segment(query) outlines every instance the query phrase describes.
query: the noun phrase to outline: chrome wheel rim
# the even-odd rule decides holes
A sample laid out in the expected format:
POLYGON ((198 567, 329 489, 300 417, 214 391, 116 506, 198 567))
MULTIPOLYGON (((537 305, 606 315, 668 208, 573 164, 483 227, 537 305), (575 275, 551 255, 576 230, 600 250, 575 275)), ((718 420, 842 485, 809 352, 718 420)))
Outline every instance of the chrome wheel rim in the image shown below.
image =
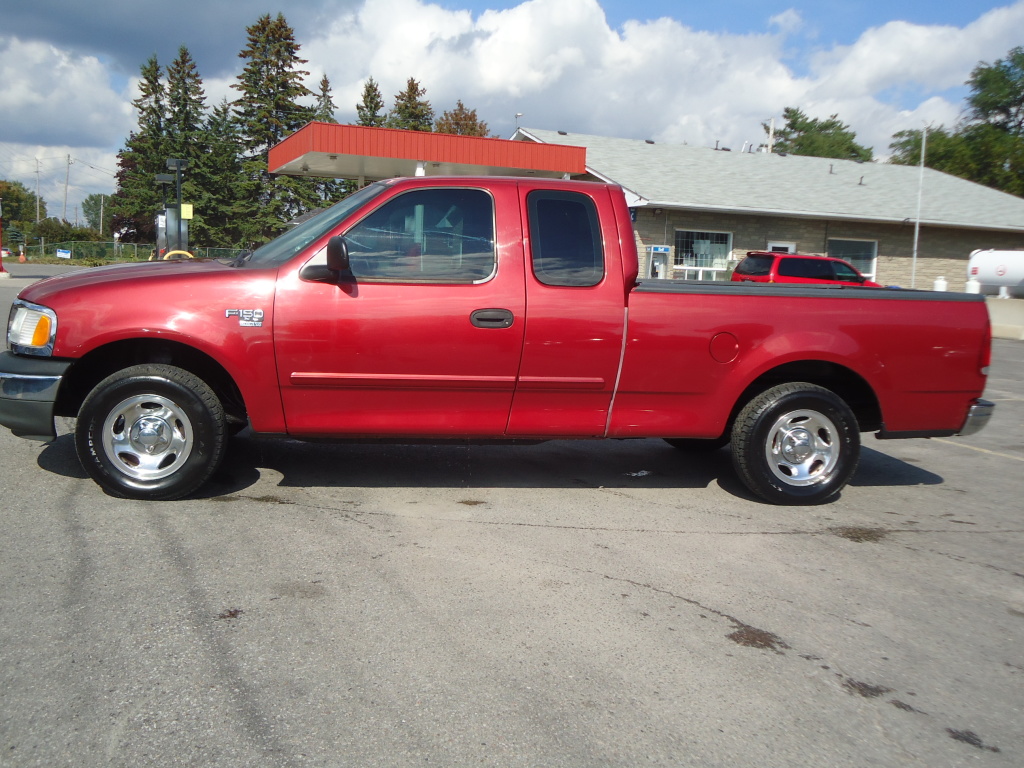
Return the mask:
POLYGON ((821 413, 811 410, 796 410, 780 416, 769 430, 765 445, 765 455, 770 470, 774 477, 789 486, 800 487, 813 486, 827 481, 835 471, 840 457, 839 434, 835 424, 821 413))
POLYGON ((176 472, 188 458, 193 448, 193 432, 191 422, 183 409, 171 400, 158 395, 146 394, 126 398, 110 411, 104 423, 101 442, 106 456, 119 471, 137 481, 149 481, 162 479, 176 472))

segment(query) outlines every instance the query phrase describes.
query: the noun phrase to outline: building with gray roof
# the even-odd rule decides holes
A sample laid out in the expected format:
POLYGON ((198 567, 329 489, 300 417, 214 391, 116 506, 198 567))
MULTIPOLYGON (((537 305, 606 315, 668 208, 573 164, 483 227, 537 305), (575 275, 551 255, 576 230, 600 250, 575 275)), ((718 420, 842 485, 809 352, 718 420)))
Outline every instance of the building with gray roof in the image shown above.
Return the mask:
POLYGON ((929 289, 937 278, 945 277, 954 291, 963 289, 969 253, 978 248, 1024 249, 1024 200, 932 169, 877 163, 667 144, 520 127, 514 140, 585 147, 587 172, 576 178, 593 178, 622 185, 633 212, 638 244, 645 257, 643 267, 645 276, 726 279, 736 261, 752 250, 780 250, 835 255, 850 261, 868 276, 882 283, 929 289))

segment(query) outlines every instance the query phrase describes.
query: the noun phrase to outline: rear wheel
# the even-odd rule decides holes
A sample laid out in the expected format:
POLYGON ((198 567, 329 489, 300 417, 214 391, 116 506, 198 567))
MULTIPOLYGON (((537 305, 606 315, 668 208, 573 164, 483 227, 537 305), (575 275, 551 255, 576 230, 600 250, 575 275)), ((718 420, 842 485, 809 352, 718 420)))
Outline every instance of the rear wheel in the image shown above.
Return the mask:
POLYGON ((214 392, 202 379, 187 371, 170 365, 151 364, 131 367, 113 374, 99 383, 86 398, 79 412, 76 434, 76 446, 79 457, 88 474, 111 495, 146 500, 170 500, 184 496, 200 487, 217 468, 223 457, 227 433, 223 407, 214 392))
POLYGON ((809 383, 790 383, 774 387, 750 401, 739 413, 732 432, 733 463, 740 478, 751 491, 767 501, 778 504, 805 505, 821 503, 837 495, 851 478, 859 461, 860 442, 857 419, 844 401, 829 390, 809 383))

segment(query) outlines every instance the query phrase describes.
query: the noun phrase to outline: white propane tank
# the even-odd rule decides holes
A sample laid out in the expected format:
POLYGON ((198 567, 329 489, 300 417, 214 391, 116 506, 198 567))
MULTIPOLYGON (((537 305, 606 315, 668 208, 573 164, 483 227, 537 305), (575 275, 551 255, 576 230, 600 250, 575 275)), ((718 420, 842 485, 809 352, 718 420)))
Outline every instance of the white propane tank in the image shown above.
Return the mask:
POLYGON ((948 282, 944 276, 939 276, 933 283, 933 290, 936 291, 943 292, 947 291, 948 287, 948 282))
POLYGON ((1024 298, 1024 251, 1010 251, 986 249, 973 251, 970 255, 967 272, 968 282, 975 281, 980 284, 980 293, 987 294, 1008 293, 1012 296, 1024 298))

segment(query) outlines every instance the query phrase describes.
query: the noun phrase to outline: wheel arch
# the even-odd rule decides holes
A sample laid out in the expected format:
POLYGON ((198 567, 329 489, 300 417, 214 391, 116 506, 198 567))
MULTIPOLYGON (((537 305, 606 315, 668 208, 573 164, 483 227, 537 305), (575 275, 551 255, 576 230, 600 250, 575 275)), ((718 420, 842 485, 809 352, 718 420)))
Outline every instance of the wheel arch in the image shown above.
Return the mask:
POLYGON ((880 402, 873 388, 859 373, 847 367, 833 362, 821 360, 803 360, 784 363, 762 373, 745 388, 737 400, 730 415, 729 428, 745 405, 760 394, 777 385, 794 382, 804 382, 821 386, 833 392, 845 402, 856 416, 860 432, 872 432, 881 429, 883 421, 880 402))
POLYGON ((99 382, 116 371, 139 364, 154 363, 172 365, 190 372, 204 380, 213 390, 222 403, 229 425, 233 428, 242 428, 247 422, 247 409, 241 392, 230 373, 216 360, 202 351, 183 343, 162 339, 127 339, 110 343, 92 350, 73 364, 64 376, 54 411, 59 416, 76 416, 85 398, 99 382))

